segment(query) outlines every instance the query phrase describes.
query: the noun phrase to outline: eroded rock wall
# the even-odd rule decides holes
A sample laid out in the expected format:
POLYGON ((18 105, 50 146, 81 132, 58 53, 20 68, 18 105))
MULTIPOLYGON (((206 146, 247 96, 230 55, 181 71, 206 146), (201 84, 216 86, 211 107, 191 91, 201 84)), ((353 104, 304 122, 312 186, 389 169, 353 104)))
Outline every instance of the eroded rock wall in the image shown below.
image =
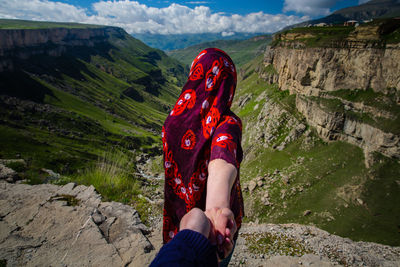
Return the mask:
POLYGON ((389 157, 400 159, 400 136, 382 131, 382 130, 365 123, 347 117, 342 112, 331 112, 324 110, 318 103, 297 94, 296 101, 296 106, 299 112, 303 114, 309 124, 314 127, 322 138, 326 140, 340 140, 362 147, 366 153, 376 151, 389 157))
POLYGON ((400 44, 388 45, 385 49, 379 48, 353 48, 349 47, 339 48, 329 48, 317 47, 313 48, 297 47, 293 46, 289 47, 282 46, 274 48, 268 48, 266 52, 264 62, 266 66, 271 64, 278 73, 278 77, 277 81, 281 90, 288 90, 292 93, 297 93, 307 95, 317 95, 323 91, 333 91, 343 89, 362 89, 366 90, 370 88, 377 92, 386 92, 387 88, 396 88, 399 92, 400 88, 400 44))
POLYGON ((104 27, 100 28, 88 28, 84 29, 74 28, 29 29, 7 30, 0 30, 0 71, 13 70, 14 68, 14 59, 21 59, 25 60, 35 55, 40 55, 59 56, 64 53, 68 47, 77 46, 83 46, 92 47, 98 43, 104 42, 109 36, 111 34, 119 36, 123 36, 124 32, 122 29, 114 27, 104 27))
POLYGON ((333 48, 325 47, 307 47, 303 44, 294 42, 280 44, 273 48, 269 47, 266 51, 264 61, 264 71, 260 71, 262 78, 270 83, 277 83, 280 90, 287 90, 292 94, 296 94, 296 108, 306 119, 308 124, 316 128, 319 135, 325 140, 342 140, 362 147, 367 154, 371 152, 379 152, 389 157, 400 159, 400 137, 397 133, 393 133, 378 128, 380 119, 392 120, 396 124, 398 113, 388 112, 388 108, 384 109, 366 105, 362 102, 353 102, 343 99, 332 97, 329 92, 345 89, 350 90, 372 90, 378 94, 383 94, 387 97, 398 96, 392 102, 394 106, 399 105, 400 79, 400 44, 392 44, 377 48, 371 47, 366 43, 351 41, 346 40, 342 45, 337 45, 333 48), (340 102, 347 112, 325 110, 317 100, 322 98, 330 100, 334 98, 340 102), (376 125, 371 125, 364 121, 352 119, 345 115, 352 112, 360 115, 367 114, 374 120, 376 125))

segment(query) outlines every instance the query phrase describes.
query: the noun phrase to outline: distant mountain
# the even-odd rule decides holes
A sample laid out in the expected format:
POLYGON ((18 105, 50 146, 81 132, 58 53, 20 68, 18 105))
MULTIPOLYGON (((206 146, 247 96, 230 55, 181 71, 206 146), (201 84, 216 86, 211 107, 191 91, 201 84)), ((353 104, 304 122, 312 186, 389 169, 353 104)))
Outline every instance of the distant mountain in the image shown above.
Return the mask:
POLYGON ((229 54, 236 65, 240 66, 246 63, 264 52, 265 48, 272 39, 271 35, 261 35, 245 40, 220 40, 198 44, 183 49, 170 51, 166 53, 172 57, 176 59, 189 66, 196 55, 205 48, 214 47, 221 49, 225 51, 229 54))
POLYGON ((338 24, 350 20, 355 20, 360 21, 373 19, 378 18, 387 18, 396 17, 400 16, 400 0, 373 0, 366 3, 356 6, 346 8, 338 10, 326 17, 297 24, 288 27, 283 30, 285 30, 297 27, 301 27, 309 24, 328 23, 338 24))
POLYGON ((155 144, 160 141, 159 132, 169 109, 174 102, 185 79, 185 70, 182 65, 159 50, 151 48, 128 34, 122 28, 76 24, 66 24, 43 22, 30 22, 15 20, 0 20, 0 158, 12 158, 19 157, 30 160, 35 168, 48 168, 61 173, 73 172, 86 165, 88 161, 97 160, 100 155, 112 147, 122 150, 141 150, 152 152, 155 144))
POLYGON ((254 36, 261 35, 261 33, 230 33, 226 34, 216 33, 203 33, 201 34, 172 34, 168 35, 156 34, 133 34, 134 37, 140 40, 151 47, 157 48, 166 51, 181 49, 194 45, 201 43, 213 41, 218 40, 242 40, 250 38, 254 36))

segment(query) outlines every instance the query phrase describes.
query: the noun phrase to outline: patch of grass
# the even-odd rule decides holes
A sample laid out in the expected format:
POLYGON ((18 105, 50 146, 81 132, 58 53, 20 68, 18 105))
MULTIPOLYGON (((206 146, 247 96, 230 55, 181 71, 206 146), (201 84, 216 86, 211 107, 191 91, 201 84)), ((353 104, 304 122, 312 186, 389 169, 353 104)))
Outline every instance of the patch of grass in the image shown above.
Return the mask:
POLYGON ((308 47, 333 47, 338 46, 340 42, 344 40, 355 28, 354 27, 340 26, 330 26, 328 27, 304 27, 294 28, 290 30, 283 32, 276 36, 274 40, 271 45, 276 46, 282 43, 302 42, 308 47), (288 39, 290 35, 294 39, 288 39))
POLYGON ((345 116, 351 119, 365 123, 384 131, 396 134, 400 134, 400 106, 395 102, 397 92, 388 90, 389 94, 384 94, 380 92, 376 92, 371 89, 366 90, 354 89, 342 89, 335 91, 329 92, 326 94, 340 98, 338 99, 327 99, 322 97, 311 97, 312 100, 315 101, 328 111, 333 112, 340 112, 345 114, 345 116), (342 99, 349 101, 363 104, 379 110, 385 111, 391 115, 393 119, 379 117, 375 114, 364 112, 361 113, 353 110, 345 110, 344 105, 339 99, 342 99))
POLYGON ((362 150, 357 147, 341 142, 335 142, 327 144, 321 142, 316 144, 312 149, 305 151, 301 149, 300 142, 290 144, 284 151, 277 151, 270 149, 261 149, 256 154, 256 158, 242 165, 242 176, 245 180, 269 173, 273 173, 276 168, 290 177, 290 184, 285 185, 279 176, 271 182, 268 190, 272 206, 265 206, 257 199, 250 200, 255 196, 263 195, 262 191, 257 191, 251 196, 245 193, 245 201, 252 201, 252 215, 264 222, 273 223, 290 223, 313 224, 332 233, 358 240, 370 241, 393 245, 399 245, 397 235, 397 227, 399 208, 396 204, 399 200, 400 190, 396 180, 400 173, 400 164, 394 160, 390 160, 381 156, 372 173, 365 168, 362 150), (303 216, 304 210, 312 210, 311 216, 303 216), (304 161, 300 164, 296 163, 299 157, 304 157, 304 161), (364 204, 360 206, 357 199, 362 199, 364 204), (286 192, 282 199, 282 189, 286 192), (355 188, 358 188, 356 192, 351 191, 355 188))
POLYGON ((275 235, 271 233, 256 233, 254 234, 242 234, 245 240, 250 251, 255 254, 277 255, 294 256, 300 257, 304 255, 313 252, 308 249, 300 242, 292 238, 282 235, 275 235))
POLYGON ((26 165, 24 163, 16 161, 17 162, 10 162, 4 165, 7 167, 12 169, 17 172, 23 172, 27 170, 26 165))
POLYGON ((241 96, 251 92, 253 98, 241 109, 235 108, 234 111, 238 113, 241 118, 252 117, 249 115, 257 114, 254 112, 254 108, 258 103, 260 108, 261 108, 267 98, 272 99, 273 100, 281 105, 291 113, 298 115, 295 104, 296 95, 292 95, 287 91, 283 91, 279 90, 277 84, 270 84, 258 78, 258 74, 250 69, 251 74, 243 80, 239 81, 237 96, 234 97, 237 99, 241 96), (266 98, 263 99, 258 102, 256 100, 263 92, 266 98))
POLYGON ((163 162, 163 156, 161 155, 153 158, 152 163, 151 161, 150 169, 153 174, 162 174, 164 173, 163 162))
POLYGON ((69 195, 68 195, 62 194, 64 195, 55 196, 51 197, 50 201, 66 201, 68 206, 75 206, 79 205, 79 200, 73 196, 69 195))
POLYGON ((278 73, 272 64, 270 64, 266 66, 263 71, 269 74, 278 74, 278 73))
POLYGON ((327 112, 331 113, 340 112, 338 113, 343 113, 345 112, 344 105, 340 100, 336 99, 329 99, 321 97, 308 96, 307 98, 312 101, 318 104, 321 108, 327 112))
POLYGON ((398 29, 387 35, 385 38, 386 43, 391 44, 395 44, 400 43, 400 28, 398 28, 398 29))
POLYGON ((64 184, 70 182, 86 185, 86 186, 93 185, 99 193, 103 196, 103 200, 120 202, 126 204, 132 205, 139 213, 142 221, 147 224, 148 217, 151 212, 151 209, 148 202, 144 198, 139 196, 143 193, 143 180, 140 178, 133 175, 136 173, 134 162, 130 159, 134 157, 129 153, 125 151, 120 151, 113 149, 111 149, 106 152, 98 159, 97 163, 92 166, 87 168, 82 172, 72 176, 65 177, 61 180, 56 182, 58 184, 64 184))
POLYGON ((388 90, 390 93, 386 94, 379 92, 375 92, 371 87, 367 90, 355 89, 342 89, 334 91, 328 92, 329 95, 335 96, 343 99, 348 101, 355 102, 363 103, 366 105, 380 109, 390 112, 394 114, 400 114, 400 108, 397 104, 395 99, 396 99, 396 90, 388 90))

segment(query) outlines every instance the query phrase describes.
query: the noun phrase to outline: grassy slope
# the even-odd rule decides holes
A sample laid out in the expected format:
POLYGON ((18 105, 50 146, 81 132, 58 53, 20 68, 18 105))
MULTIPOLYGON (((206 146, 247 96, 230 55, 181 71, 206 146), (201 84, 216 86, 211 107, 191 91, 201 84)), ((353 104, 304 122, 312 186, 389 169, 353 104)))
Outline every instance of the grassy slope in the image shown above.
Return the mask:
MULTIPOLYGON (((65 54, 58 58, 41 55, 31 57, 28 61, 15 59, 16 71, 0 73, 0 94, 13 96, 24 101, 15 105, 0 105, 0 158, 13 158, 19 156, 27 160, 32 171, 39 173, 40 168, 48 168, 63 174, 72 174, 98 160, 104 152, 114 147, 122 151, 137 149, 152 151, 160 141, 158 134, 169 108, 175 100, 184 79, 184 69, 177 61, 166 56, 162 51, 151 48, 122 31, 110 35, 107 41, 91 47, 69 47, 65 54), (43 112, 39 110, 46 104, 51 106, 43 112), (27 108, 17 108, 22 105, 27 108)), ((0 20, 1 27, 29 29, 33 28, 60 27, 71 27, 86 28, 86 25, 0 20)), ((28 173, 27 177, 34 183, 44 181, 28 173)))
POLYGON ((400 42, 400 22, 395 19, 375 19, 374 21, 355 27, 342 26, 338 25, 325 27, 299 27, 284 31, 276 35, 272 43, 273 47, 282 43, 286 44, 294 42, 295 43, 301 42, 308 47, 339 47, 343 45, 350 34, 364 28, 371 28, 372 31, 376 27, 375 32, 379 38, 376 40, 373 33, 373 39, 369 40, 362 40, 372 46, 370 47, 381 48, 385 47, 385 44, 400 42), (297 35, 295 39, 286 40, 286 34, 297 35))
MULTIPOLYGON (((377 162, 372 168, 366 169, 362 150, 352 145, 341 142, 324 143, 313 131, 311 135, 313 140, 312 145, 304 146, 305 136, 289 144, 282 152, 271 148, 265 148, 257 144, 250 144, 246 140, 243 144, 247 157, 242 164, 241 172, 243 184, 257 177, 270 173, 265 183, 270 189, 258 188, 251 194, 245 192, 246 211, 250 220, 259 219, 264 222, 279 223, 286 223, 293 222, 305 224, 313 224, 330 232, 357 240, 371 241, 393 245, 400 245, 398 237, 400 208, 397 204, 400 200, 400 189, 398 183, 398 179, 400 172, 400 163, 376 154, 377 162), (264 206, 260 200, 265 191, 269 191, 270 199, 274 206, 264 206), (279 175, 272 175, 277 168, 281 173, 290 177, 290 183, 285 185, 279 175), (302 215, 306 210, 310 210, 311 214, 307 216, 302 215), (282 190, 286 191, 282 199, 282 190), (358 199, 362 200, 361 204, 358 199)), ((301 120, 301 114, 297 114, 294 104, 294 96, 278 91, 276 86, 270 85, 259 79, 253 68, 262 60, 258 58, 244 66, 246 78, 239 83, 236 99, 250 93, 254 96, 243 108, 238 108, 234 111, 242 118, 245 128, 252 130, 265 99, 256 102, 257 96, 264 92, 283 108, 289 111, 293 117, 301 120)), ((289 131, 283 127, 281 141, 289 131)))
POLYGON ((236 65, 239 67, 264 51, 265 48, 271 39, 271 36, 258 36, 260 37, 255 37, 245 40, 221 40, 210 42, 203 43, 185 48, 186 49, 176 50, 168 52, 168 55, 176 59, 189 66, 194 58, 205 48, 214 47, 221 49, 228 53, 236 65))

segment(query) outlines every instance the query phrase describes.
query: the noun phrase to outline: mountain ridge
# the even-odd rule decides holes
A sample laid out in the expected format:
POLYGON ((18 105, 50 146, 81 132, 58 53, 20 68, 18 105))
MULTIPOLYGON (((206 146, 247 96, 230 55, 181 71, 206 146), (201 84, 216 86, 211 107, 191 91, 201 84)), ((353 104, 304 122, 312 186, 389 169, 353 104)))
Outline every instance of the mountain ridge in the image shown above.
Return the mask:
POLYGON ((172 57, 189 66, 194 58, 204 49, 211 47, 215 47, 223 50, 228 53, 234 62, 237 67, 239 67, 247 62, 251 59, 261 54, 265 49, 268 44, 272 39, 271 35, 259 35, 243 40, 220 40, 202 43, 187 47, 183 49, 169 51, 167 54, 172 57))
POLYGON ((373 0, 366 3, 356 6, 344 8, 336 11, 329 15, 325 17, 296 24, 286 27, 279 32, 285 31, 293 28, 302 27, 312 24, 313 25, 321 23, 334 24, 342 24, 349 20, 356 20, 360 22, 377 18, 383 17, 387 18, 396 17, 400 17, 400 2, 397 0, 373 0))

